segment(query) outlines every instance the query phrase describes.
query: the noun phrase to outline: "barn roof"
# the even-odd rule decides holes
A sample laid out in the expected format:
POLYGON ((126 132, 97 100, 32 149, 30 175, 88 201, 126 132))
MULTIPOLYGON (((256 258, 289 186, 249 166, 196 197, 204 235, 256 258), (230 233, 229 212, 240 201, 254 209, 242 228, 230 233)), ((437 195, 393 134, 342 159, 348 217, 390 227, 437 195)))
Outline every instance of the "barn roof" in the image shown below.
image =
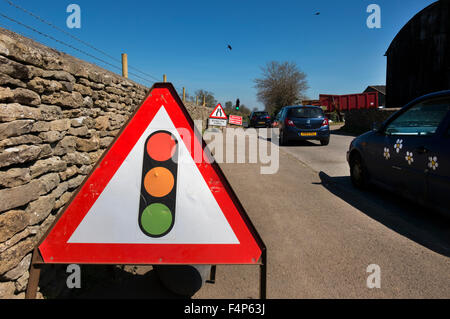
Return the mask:
POLYGON ((391 43, 385 54, 386 57, 389 53, 394 44, 402 34, 404 30, 405 30, 409 27, 411 23, 425 12, 432 9, 433 8, 438 5, 439 5, 442 0, 439 0, 431 4, 419 12, 405 24, 402 28, 397 34, 391 43))
POLYGON ((375 85, 371 86, 368 86, 366 90, 367 92, 367 89, 371 88, 385 95, 386 95, 386 86, 384 85, 375 85))

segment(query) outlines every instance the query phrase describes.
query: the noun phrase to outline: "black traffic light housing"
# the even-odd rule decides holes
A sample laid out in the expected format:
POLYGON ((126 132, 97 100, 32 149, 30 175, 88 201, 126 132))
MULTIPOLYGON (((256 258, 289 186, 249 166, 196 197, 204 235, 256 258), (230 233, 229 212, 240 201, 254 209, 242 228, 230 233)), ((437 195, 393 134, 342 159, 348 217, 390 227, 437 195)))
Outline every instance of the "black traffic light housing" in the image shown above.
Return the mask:
POLYGON ((147 139, 145 145, 142 172, 139 212, 139 226, 142 232, 147 236, 157 238, 162 237, 169 233, 174 226, 175 218, 175 213, 177 174, 178 143, 174 135, 167 131, 162 130, 153 133, 147 139))
POLYGON ((240 101, 238 98, 236 101, 236 110, 239 110, 240 108, 240 101))

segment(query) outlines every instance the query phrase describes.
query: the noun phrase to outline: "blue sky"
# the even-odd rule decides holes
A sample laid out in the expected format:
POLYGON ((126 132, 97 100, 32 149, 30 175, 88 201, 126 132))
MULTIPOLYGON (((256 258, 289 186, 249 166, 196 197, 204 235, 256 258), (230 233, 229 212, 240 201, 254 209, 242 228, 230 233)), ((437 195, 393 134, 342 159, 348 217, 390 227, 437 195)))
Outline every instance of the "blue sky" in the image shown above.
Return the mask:
MULTIPOLYGON (((214 93, 218 102, 235 101, 238 97, 241 102, 249 107, 264 108, 257 100, 253 80, 261 75, 261 67, 271 60, 295 62, 306 73, 310 89, 306 92, 309 98, 316 99, 321 94, 341 94, 362 92, 368 85, 385 84, 386 72, 386 58, 384 54, 390 43, 402 26, 419 11, 435 1, 431 0, 359 0, 263 1, 234 0, 220 1, 146 1, 130 0, 122 2, 117 1, 91 0, 52 1, 10 0, 18 5, 36 14, 60 28, 119 59, 123 51, 128 54, 129 65, 162 80, 163 73, 180 91, 183 86, 191 95, 198 89, 205 89, 214 93), (81 6, 81 29, 69 29, 66 25, 66 8, 71 2, 81 6), (381 7, 381 29, 370 29, 365 25, 369 15, 366 11, 367 6, 374 3, 381 7), (227 50, 228 43, 233 47, 232 51, 227 50), (320 11, 319 17, 313 14, 320 11)), ((114 64, 120 65, 23 12, 9 5, 7 1, 0 0, 0 12, 114 64)), ((47 45, 116 72, 120 71, 44 37, 1 17, 0 26, 32 36, 36 40, 47 45)), ((149 84, 135 78, 138 83, 149 84)))

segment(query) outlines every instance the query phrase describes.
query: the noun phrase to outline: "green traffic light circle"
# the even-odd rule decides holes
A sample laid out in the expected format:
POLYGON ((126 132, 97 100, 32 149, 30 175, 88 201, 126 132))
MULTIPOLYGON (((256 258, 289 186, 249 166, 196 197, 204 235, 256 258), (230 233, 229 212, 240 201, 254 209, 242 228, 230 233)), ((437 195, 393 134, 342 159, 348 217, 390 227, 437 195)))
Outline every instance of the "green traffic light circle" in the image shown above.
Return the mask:
POLYGON ((141 225, 144 230, 149 234, 153 236, 159 236, 167 232, 170 228, 172 224, 173 219, 172 214, 170 210, 166 205, 158 203, 154 203, 145 208, 141 216, 141 225))

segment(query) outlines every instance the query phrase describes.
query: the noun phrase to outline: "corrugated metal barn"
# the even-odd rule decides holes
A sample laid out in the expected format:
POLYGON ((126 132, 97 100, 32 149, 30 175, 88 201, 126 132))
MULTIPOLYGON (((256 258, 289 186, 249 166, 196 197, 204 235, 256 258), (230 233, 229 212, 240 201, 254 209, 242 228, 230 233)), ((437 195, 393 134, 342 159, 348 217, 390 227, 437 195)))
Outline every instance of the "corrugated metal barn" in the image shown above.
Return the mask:
POLYGON ((440 0, 425 8, 410 20, 395 37, 386 53, 387 58, 386 107, 399 107, 422 95, 441 90, 450 89, 450 0, 440 0))

